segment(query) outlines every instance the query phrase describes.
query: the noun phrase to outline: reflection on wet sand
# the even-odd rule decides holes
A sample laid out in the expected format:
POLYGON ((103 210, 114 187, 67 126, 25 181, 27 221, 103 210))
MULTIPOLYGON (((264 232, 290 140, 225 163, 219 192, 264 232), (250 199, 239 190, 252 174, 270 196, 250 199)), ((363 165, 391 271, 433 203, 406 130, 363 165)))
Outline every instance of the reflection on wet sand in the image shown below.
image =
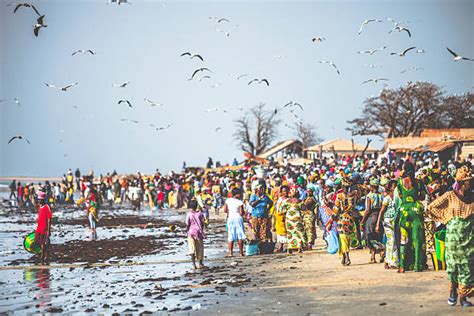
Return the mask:
POLYGON ((37 307, 41 308, 42 307, 47 307, 51 301, 51 278, 49 269, 41 268, 39 269, 34 268, 30 269, 25 269, 23 277, 25 282, 34 283, 37 287, 32 287, 30 290, 35 292, 33 298, 38 302, 37 307))

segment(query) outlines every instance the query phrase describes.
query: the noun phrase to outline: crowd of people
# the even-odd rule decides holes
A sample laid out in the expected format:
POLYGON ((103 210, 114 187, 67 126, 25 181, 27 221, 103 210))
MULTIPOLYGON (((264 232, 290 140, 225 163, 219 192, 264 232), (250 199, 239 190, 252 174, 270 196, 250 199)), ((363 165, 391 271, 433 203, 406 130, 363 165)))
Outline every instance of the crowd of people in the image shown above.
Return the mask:
MULTIPOLYGON (((202 268, 204 231, 213 212, 225 211, 229 257, 233 255, 234 243, 238 245, 240 255, 244 255, 244 241, 250 241, 248 245, 257 245, 259 253, 280 252, 295 253, 313 249, 316 238, 316 226, 320 226, 329 253, 339 253, 342 266, 351 265, 350 253, 352 249, 368 249, 370 263, 381 262, 386 270, 395 269, 400 273, 410 270, 423 271, 428 268, 428 258, 433 258, 435 251, 435 232, 446 230, 446 260, 451 286, 448 304, 453 305, 458 301, 465 306, 471 305, 467 300, 473 293, 474 245, 472 156, 464 161, 449 161, 443 164, 435 154, 412 154, 396 160, 393 155, 373 159, 351 156, 324 158, 302 166, 281 165, 271 162, 266 165, 252 165, 250 161, 244 165, 176 173, 162 174, 158 170, 152 175, 146 176, 138 172, 134 175, 120 176, 115 172, 94 178, 93 173, 82 177, 77 169, 75 176, 70 169, 61 183, 45 183, 36 193, 31 189, 27 189, 28 199, 33 205, 39 194, 46 203, 74 203, 74 189, 80 192, 76 204, 85 203, 91 228, 95 233, 99 208, 104 205, 129 203, 137 210, 145 206, 153 210, 165 208, 191 208, 186 220, 188 234, 189 254, 202 268)), ((18 204, 25 203, 25 189, 20 193, 19 182, 16 186, 18 204)))

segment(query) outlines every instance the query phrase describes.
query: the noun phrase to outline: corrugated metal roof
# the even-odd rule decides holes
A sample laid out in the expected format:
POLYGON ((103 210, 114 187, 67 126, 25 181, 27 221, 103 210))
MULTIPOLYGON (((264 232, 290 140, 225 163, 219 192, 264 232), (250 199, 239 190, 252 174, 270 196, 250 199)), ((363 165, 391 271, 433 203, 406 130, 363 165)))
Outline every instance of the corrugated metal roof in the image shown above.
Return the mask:
POLYGON ((296 143, 301 143, 300 141, 293 139, 288 139, 290 140, 283 141, 277 144, 263 153, 262 153, 256 156, 258 157, 267 159, 269 157, 283 149, 292 145, 296 143))
MULTIPOLYGON (((328 141, 321 143, 322 144, 312 146, 307 148, 307 151, 319 151, 321 146, 322 146, 323 151, 331 151, 333 146, 336 152, 341 151, 348 152, 352 152, 353 148, 352 147, 352 142, 348 140, 342 139, 336 139, 328 141)), ((354 149, 358 152, 362 152, 365 147, 364 145, 356 144, 354 144, 354 149)), ((370 147, 368 147, 366 151, 367 153, 374 152, 378 152, 378 150, 374 148, 370 147)))

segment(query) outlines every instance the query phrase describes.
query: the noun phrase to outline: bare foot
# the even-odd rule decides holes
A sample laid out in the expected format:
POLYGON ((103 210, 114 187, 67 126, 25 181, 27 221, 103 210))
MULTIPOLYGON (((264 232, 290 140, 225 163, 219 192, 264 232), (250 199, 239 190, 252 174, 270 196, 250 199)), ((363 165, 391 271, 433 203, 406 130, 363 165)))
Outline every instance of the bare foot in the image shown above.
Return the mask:
POLYGON ((232 253, 228 253, 227 252, 226 257, 233 257, 233 254, 232 253))

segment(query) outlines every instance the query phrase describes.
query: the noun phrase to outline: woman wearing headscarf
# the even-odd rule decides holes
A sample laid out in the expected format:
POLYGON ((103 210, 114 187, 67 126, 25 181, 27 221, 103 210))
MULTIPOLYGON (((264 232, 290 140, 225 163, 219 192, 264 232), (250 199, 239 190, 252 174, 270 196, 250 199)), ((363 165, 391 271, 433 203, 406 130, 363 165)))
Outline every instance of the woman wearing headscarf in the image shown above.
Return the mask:
POLYGON ((276 234, 276 245, 275 252, 282 252, 284 246, 287 242, 287 234, 285 217, 286 217, 284 205, 288 198, 288 186, 282 186, 279 191, 279 196, 274 206, 272 217, 273 215, 272 229, 276 234))
POLYGON ((316 214, 318 207, 316 199, 314 197, 313 192, 310 188, 306 188, 306 197, 304 201, 304 208, 302 211, 303 221, 305 232, 305 239, 306 237, 305 243, 308 250, 311 250, 313 245, 316 238, 316 234, 315 225, 316 214))
POLYGON ((422 202, 424 199, 425 192, 422 183, 415 179, 415 167, 411 162, 406 161, 403 166, 403 176, 399 178, 394 194, 395 198, 395 202, 399 216, 398 225, 400 234, 399 267, 398 272, 403 273, 407 270, 413 269, 416 272, 422 271, 427 268, 426 261, 426 250, 424 229, 423 208, 422 202))
POLYGON ((393 196, 396 183, 394 180, 381 179, 381 183, 384 187, 384 195, 381 209, 376 227, 376 232, 379 233, 381 232, 381 227, 383 224, 383 230, 386 237, 385 261, 384 265, 385 269, 394 269, 398 268, 399 261, 398 258, 398 250, 396 246, 395 233, 394 234, 395 221, 397 217, 394 199, 393 196))
POLYGON ((353 214, 355 205, 354 202, 355 192, 349 192, 352 185, 352 182, 350 178, 343 177, 341 180, 342 188, 336 195, 334 205, 332 217, 329 225, 332 226, 331 222, 333 221, 337 222, 337 233, 338 231, 340 245, 339 250, 339 254, 342 258, 341 263, 344 265, 350 265, 351 263, 349 255, 351 243, 351 238, 354 231, 354 219, 353 214))
POLYGON ((446 224, 445 253, 448 277, 450 281, 450 292, 448 300, 448 304, 452 306, 456 305, 458 296, 461 306, 472 306, 471 302, 466 299, 474 294, 474 212, 473 175, 472 168, 467 166, 463 166, 457 170, 455 177, 457 184, 457 188, 444 194, 431 203, 428 207, 427 214, 436 221, 446 224))
POLYGON ((304 206, 303 202, 299 199, 298 192, 296 188, 292 187, 289 192, 289 199, 284 203, 283 208, 285 212, 286 216, 286 223, 288 252, 291 254, 295 249, 300 253, 305 246, 304 229, 303 220, 301 212, 304 206))
POLYGON ((379 192, 379 180, 376 178, 372 178, 370 181, 370 191, 366 197, 366 205, 365 212, 360 224, 361 226, 365 224, 365 236, 366 244, 369 249, 371 254, 370 263, 376 263, 376 259, 375 257, 376 253, 379 253, 381 258, 379 262, 383 262, 384 258, 385 248, 382 242, 383 236, 383 232, 379 229, 378 231, 375 227, 379 226, 379 215, 382 205, 382 196, 379 192))

